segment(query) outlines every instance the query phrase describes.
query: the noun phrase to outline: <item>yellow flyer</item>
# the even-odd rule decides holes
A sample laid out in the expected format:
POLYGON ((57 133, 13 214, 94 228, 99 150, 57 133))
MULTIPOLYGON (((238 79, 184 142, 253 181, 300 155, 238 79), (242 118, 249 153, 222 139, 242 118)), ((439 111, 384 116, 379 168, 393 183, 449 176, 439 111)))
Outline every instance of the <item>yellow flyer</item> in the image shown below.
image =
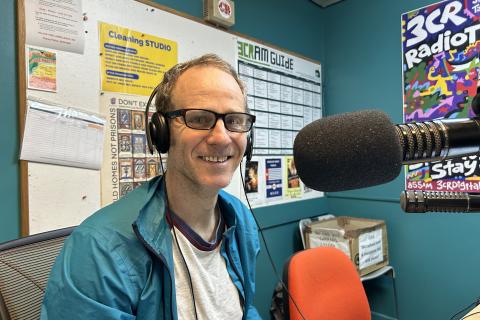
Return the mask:
POLYGON ((117 92, 148 96, 155 87, 161 80, 165 72, 178 62, 178 57, 177 42, 146 34, 118 26, 99 22, 101 73, 101 89, 104 91, 117 92))

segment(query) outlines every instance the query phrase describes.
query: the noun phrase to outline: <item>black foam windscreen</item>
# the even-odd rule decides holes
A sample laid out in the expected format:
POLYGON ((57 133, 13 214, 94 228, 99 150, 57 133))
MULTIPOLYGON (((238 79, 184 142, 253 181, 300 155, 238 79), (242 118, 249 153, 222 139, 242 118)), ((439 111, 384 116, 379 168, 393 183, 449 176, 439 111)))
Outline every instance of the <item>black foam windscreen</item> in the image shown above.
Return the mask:
POLYGON ((477 93, 472 100, 471 105, 472 110, 473 112, 477 117, 480 116, 480 87, 477 87, 477 93))
POLYGON ((315 121, 303 128, 297 135, 294 142, 294 157, 298 174, 305 185, 315 190, 329 192, 342 191, 367 187, 385 183, 392 180, 399 175, 402 165, 402 151, 399 139, 393 125, 385 113, 375 110, 366 110, 357 112, 346 113, 323 118, 315 121))

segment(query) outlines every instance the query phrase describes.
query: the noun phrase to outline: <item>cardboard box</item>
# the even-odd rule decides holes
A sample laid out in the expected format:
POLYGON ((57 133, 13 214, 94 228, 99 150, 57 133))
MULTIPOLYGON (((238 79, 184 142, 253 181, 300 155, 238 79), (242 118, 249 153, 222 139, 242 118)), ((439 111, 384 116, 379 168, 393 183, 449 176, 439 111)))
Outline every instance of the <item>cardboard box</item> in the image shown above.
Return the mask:
POLYGON ((388 251, 387 230, 384 220, 376 220, 341 216, 330 219, 313 222, 305 227, 305 233, 306 247, 311 248, 321 246, 329 246, 338 248, 347 254, 355 265, 360 276, 362 276, 388 265, 388 251))

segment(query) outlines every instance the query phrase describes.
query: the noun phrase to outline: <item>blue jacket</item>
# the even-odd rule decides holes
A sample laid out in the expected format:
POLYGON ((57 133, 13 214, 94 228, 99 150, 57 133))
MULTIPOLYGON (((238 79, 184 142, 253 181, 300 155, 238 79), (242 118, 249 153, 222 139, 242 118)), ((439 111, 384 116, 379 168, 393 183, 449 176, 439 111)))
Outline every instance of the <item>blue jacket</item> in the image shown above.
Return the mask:
MULTIPOLYGON (((144 320, 177 319, 174 273, 172 250, 172 236, 164 215, 165 211, 164 184, 161 177, 157 177, 131 192, 126 196, 94 214, 77 227, 67 240, 52 269, 42 307, 41 319, 57 320, 72 319, 139 319, 144 320)), ((259 314, 253 305, 256 259, 259 249, 257 229, 250 212, 238 199, 221 190, 219 194, 219 205, 227 225, 221 247, 221 253, 225 259, 228 271, 239 292, 244 308, 244 319, 260 319, 259 314)))

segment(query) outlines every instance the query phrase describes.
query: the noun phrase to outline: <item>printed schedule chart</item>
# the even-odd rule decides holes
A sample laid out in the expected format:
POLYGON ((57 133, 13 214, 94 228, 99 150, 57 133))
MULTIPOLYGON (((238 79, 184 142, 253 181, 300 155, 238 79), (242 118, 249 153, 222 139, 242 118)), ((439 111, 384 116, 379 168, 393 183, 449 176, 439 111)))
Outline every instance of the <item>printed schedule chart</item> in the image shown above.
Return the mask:
POLYGON ((310 80, 246 61, 238 60, 238 69, 240 77, 247 87, 247 103, 251 113, 256 116, 254 144, 254 155, 262 156, 267 155, 293 155, 293 144, 296 134, 306 125, 322 117, 322 92, 321 83, 310 80))

